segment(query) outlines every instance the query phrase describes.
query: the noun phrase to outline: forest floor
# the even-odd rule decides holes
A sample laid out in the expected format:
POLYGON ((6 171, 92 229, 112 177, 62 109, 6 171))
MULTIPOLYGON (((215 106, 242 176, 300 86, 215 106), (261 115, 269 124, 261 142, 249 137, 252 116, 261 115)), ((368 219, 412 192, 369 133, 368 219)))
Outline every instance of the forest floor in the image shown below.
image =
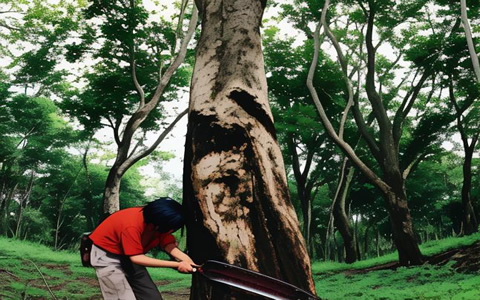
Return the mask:
MULTIPOLYGON (((426 263, 422 266, 407 268, 398 265, 395 254, 375 259, 361 261, 351 265, 335 263, 314 262, 313 269, 318 295, 323 299, 473 299, 480 299, 480 234, 472 237, 458 238, 435 242, 422 246, 422 252, 426 254, 426 263)), ((0 237, 0 299, 87 299, 98 300, 102 299, 93 269, 81 267, 77 253, 54 252, 44 246, 0 237)), ((150 269, 150 273, 159 287, 165 300, 185 300, 189 298, 190 277, 171 270, 150 269)))
POLYGON ((383 257, 358 262, 351 265, 334 263, 315 263, 313 267, 314 275, 317 288, 317 294, 324 299, 438 299, 455 299, 476 300, 480 299, 480 234, 461 238, 450 238, 445 240, 433 241, 421 246, 422 251, 425 255, 425 262, 422 266, 408 267, 402 267, 396 260, 396 254, 391 254, 383 257))

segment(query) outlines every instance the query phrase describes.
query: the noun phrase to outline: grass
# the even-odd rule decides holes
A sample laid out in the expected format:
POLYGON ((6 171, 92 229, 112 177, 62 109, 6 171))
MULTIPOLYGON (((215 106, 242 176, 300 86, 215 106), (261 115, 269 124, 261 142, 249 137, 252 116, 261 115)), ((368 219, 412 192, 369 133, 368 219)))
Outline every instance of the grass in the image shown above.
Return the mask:
MULTIPOLYGON (((86 268, 81 265, 79 253, 64 251, 53 251, 44 245, 0 237, 0 299, 53 299, 42 277, 43 276, 56 298, 61 299, 102 299, 93 268, 86 268)), ((191 276, 180 274, 176 270, 164 269, 152 269, 148 269, 154 281, 160 283, 159 288, 162 292, 174 292, 187 289, 190 285, 191 276)), ((163 297, 168 300, 168 297, 163 297)))
MULTIPOLYGON (((317 274, 324 273, 331 273, 343 271, 349 269, 362 269, 392 262, 398 261, 398 252, 394 252, 377 258, 375 258, 359 261, 352 264, 339 263, 335 262, 329 262, 317 261, 312 264, 313 272, 317 274)), ((436 241, 430 241, 419 246, 423 255, 430 256, 444 252, 450 249, 471 245, 480 239, 480 232, 472 235, 463 237, 452 237, 436 241)))
MULTIPOLYGON (((350 274, 345 270, 361 269, 398 260, 397 254, 393 253, 382 257, 358 262, 350 265, 340 263, 324 262, 315 262, 312 266, 318 294, 323 299, 451 299, 480 299, 480 273, 473 274, 457 273, 451 266, 453 262, 443 266, 434 266, 428 265, 408 268, 402 267, 395 270, 384 270, 358 274, 350 274)), ((422 254, 430 256, 441 253, 454 248, 470 245, 480 239, 480 233, 471 236, 459 238, 450 238, 439 241, 434 241, 421 245, 422 254)))
MULTIPOLYGON (((398 260, 397 254, 393 253, 382 257, 358 262, 350 265, 330 262, 314 262, 313 269, 318 294, 324 299, 467 299, 480 299, 480 274, 467 274, 455 272, 448 264, 444 266, 425 266, 377 271, 360 274, 350 274, 345 270, 361 269, 398 260)), ((63 251, 55 252, 43 245, 0 237, 0 299, 53 299, 40 274, 42 274, 56 298, 61 299, 102 299, 93 268, 82 268, 78 253, 63 251), (34 265, 40 269, 39 273, 34 265)), ((169 269, 149 269, 150 273, 159 286, 166 300, 172 300, 168 296, 188 289, 190 285, 190 277, 169 269)), ((437 254, 450 249, 472 244, 480 239, 480 233, 472 236, 434 241, 421 245, 422 253, 429 255, 437 254)), ((181 296, 172 299, 182 299, 181 296)))

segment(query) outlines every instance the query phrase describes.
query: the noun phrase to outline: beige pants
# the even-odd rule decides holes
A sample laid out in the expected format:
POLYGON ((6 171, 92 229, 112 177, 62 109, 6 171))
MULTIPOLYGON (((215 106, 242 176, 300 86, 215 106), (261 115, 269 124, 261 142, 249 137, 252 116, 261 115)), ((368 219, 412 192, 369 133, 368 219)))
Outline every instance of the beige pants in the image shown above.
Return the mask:
POLYGON ((108 253, 94 245, 93 244, 91 254, 91 265, 95 268, 97 277, 99 282, 103 297, 106 300, 136 300, 135 296, 131 287, 127 280, 125 275, 122 269, 119 256, 109 253, 108 253))

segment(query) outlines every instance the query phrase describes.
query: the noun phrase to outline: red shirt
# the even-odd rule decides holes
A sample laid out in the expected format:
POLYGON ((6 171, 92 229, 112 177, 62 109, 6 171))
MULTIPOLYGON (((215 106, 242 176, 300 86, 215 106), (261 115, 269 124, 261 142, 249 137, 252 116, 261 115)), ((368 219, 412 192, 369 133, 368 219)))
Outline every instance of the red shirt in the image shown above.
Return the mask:
POLYGON ((161 233, 154 231, 152 223, 147 225, 144 221, 143 213, 142 211, 143 207, 134 207, 121 210, 107 217, 93 232, 89 237, 95 245, 113 254, 133 256, 146 253, 153 248, 159 245, 163 248, 172 243, 176 242, 175 238, 169 233, 161 233), (149 239, 147 235, 143 235, 145 231, 152 231, 154 239, 149 239), (142 241, 142 235, 144 239, 142 241))

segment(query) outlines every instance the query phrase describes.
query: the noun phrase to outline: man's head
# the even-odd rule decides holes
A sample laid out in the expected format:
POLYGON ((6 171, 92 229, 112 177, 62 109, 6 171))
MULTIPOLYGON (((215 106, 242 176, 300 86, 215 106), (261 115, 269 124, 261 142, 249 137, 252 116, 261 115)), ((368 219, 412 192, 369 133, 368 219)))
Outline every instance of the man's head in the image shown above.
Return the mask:
POLYGON ((179 229, 184 226, 185 222, 184 210, 181 204, 172 199, 168 197, 163 197, 158 199, 147 204, 143 209, 143 214, 145 223, 155 225, 158 229, 159 232, 164 233, 171 231, 175 231, 179 229))

